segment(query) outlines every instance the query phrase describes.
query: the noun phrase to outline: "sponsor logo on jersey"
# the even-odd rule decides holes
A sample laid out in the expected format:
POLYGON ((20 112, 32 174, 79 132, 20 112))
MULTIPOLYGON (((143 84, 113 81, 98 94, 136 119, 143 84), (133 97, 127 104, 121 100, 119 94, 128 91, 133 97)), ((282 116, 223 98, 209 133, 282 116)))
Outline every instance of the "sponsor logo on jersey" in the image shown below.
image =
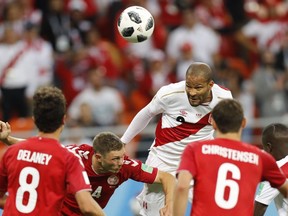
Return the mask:
POLYGON ((108 184, 111 185, 117 185, 119 181, 119 178, 115 175, 111 175, 107 180, 108 184))
POLYGON ((180 110, 180 113, 181 115, 186 117, 188 113, 184 110, 180 110))

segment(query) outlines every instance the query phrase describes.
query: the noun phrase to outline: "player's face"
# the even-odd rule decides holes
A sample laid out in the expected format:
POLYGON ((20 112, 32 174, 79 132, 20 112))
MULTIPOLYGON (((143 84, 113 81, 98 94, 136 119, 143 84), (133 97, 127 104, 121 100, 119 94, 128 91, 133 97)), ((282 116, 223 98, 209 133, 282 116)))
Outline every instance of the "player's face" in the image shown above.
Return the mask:
POLYGON ((186 79, 186 91, 187 95, 190 105, 195 107, 206 102, 210 102, 212 98, 211 91, 211 89, 214 83, 213 81, 207 82, 207 81, 204 77, 200 76, 188 76, 186 79))
POLYGON ((103 171, 107 172, 118 173, 120 170, 123 164, 124 160, 125 151, 124 147, 119 151, 112 151, 108 153, 104 156, 102 156, 101 163, 101 164, 103 171))

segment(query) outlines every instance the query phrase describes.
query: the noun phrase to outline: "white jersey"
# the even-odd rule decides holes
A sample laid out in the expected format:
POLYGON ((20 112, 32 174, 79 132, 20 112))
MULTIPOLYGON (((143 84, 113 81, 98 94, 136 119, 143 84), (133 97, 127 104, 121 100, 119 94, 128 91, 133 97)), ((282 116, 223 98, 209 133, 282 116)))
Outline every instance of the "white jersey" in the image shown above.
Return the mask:
MULTIPOLYGON (((191 106, 188 100, 187 94, 185 90, 185 80, 177 83, 171 84, 161 87, 153 99, 144 109, 147 116, 152 118, 158 114, 162 113, 162 116, 158 123, 155 134, 155 139, 151 147, 151 151, 165 163, 175 169, 177 168, 183 151, 187 144, 194 141, 212 139, 214 131, 210 121, 210 114, 212 109, 221 99, 228 98, 232 98, 232 95, 230 91, 215 84, 212 86, 212 94, 213 98, 211 102, 207 104, 194 107, 191 106)), ((121 139, 125 143, 129 142, 134 135, 141 130, 147 121, 143 114, 143 109, 136 116, 121 139)))
MULTIPOLYGON (((269 183, 270 182, 265 181, 260 183, 255 199, 258 202, 268 206, 273 200, 277 209, 279 216, 288 216, 288 202, 277 189, 271 187, 269 183)), ((278 167, 279 166, 286 176, 287 179, 288 173, 288 156, 286 156, 286 157, 278 161, 277 162, 278 167)))

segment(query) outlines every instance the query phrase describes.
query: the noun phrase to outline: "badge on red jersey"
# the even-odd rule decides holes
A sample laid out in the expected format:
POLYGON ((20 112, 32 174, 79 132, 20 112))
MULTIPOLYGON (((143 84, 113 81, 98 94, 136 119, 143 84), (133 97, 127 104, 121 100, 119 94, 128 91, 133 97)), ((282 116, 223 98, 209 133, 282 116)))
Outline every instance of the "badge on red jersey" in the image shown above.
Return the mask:
POLYGON ((111 175, 107 180, 108 184, 111 185, 117 185, 119 181, 119 178, 115 175, 111 175))

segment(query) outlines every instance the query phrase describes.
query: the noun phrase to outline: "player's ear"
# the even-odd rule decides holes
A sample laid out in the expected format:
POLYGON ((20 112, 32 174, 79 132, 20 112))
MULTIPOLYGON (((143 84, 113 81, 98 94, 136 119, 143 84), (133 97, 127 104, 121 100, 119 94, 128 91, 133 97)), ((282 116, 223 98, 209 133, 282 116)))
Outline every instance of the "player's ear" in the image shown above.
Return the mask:
POLYGON ((246 127, 247 121, 245 117, 244 117, 242 121, 241 127, 244 128, 246 127))
POLYGON ((96 153, 94 154, 96 159, 98 160, 102 158, 102 155, 98 153, 96 153))
POLYGON ((266 145, 266 148, 269 153, 273 152, 272 151, 272 145, 269 141, 266 145))
POLYGON ((214 81, 212 79, 209 83, 209 86, 212 88, 214 84, 214 81))
POLYGON ((211 121, 211 123, 214 130, 218 129, 217 128, 217 125, 212 116, 211 121))
POLYGON ((63 126, 66 122, 67 116, 65 114, 62 120, 62 121, 63 126))

